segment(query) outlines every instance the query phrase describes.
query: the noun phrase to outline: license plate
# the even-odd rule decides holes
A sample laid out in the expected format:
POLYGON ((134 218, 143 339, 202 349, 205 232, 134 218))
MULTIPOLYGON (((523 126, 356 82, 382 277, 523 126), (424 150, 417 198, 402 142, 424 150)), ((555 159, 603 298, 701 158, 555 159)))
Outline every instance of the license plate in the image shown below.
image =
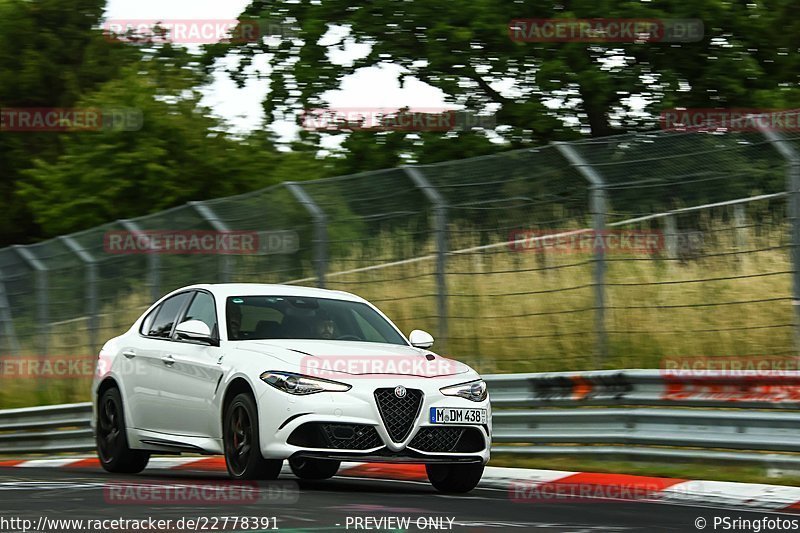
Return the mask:
POLYGON ((430 422, 433 424, 487 424, 487 410, 474 408, 454 408, 430 407, 430 422))

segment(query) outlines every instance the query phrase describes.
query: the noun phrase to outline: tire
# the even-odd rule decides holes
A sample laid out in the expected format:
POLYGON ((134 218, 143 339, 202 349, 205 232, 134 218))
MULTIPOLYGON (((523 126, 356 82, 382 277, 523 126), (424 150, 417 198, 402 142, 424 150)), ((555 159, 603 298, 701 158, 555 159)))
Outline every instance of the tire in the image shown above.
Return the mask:
POLYGON ((297 458, 288 460, 290 467, 295 476, 304 480, 322 480, 332 478, 338 471, 342 462, 333 460, 306 458, 297 458))
POLYGON ((96 437, 97 452, 102 468, 111 473, 140 473, 149 462, 150 454, 144 451, 131 449, 128 444, 122 399, 119 389, 114 387, 105 391, 101 396, 98 402, 96 437))
POLYGON ((461 494, 469 492, 476 487, 482 476, 484 469, 484 465, 480 463, 469 463, 465 464, 426 464, 426 471, 430 482, 437 490, 443 493, 456 494, 461 494))
POLYGON ((226 464, 229 475, 234 479, 243 480, 275 480, 279 475, 283 464, 283 460, 268 460, 263 458, 261 454, 257 409, 255 401, 251 394, 243 393, 236 395, 226 410, 223 422, 223 438, 226 464))

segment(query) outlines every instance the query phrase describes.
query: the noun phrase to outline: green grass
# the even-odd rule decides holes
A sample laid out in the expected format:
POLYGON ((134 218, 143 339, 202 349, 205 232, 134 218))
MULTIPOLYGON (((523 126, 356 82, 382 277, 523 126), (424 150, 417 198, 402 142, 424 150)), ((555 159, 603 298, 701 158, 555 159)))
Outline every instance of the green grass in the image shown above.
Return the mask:
POLYGON ((705 462, 657 462, 610 460, 582 457, 555 456, 531 457, 508 454, 493 454, 489 464, 493 466, 584 472, 621 473, 646 476, 701 480, 775 484, 779 485, 800 486, 800 470, 779 475, 777 471, 772 475, 768 475, 767 469, 762 466, 723 464, 705 462))

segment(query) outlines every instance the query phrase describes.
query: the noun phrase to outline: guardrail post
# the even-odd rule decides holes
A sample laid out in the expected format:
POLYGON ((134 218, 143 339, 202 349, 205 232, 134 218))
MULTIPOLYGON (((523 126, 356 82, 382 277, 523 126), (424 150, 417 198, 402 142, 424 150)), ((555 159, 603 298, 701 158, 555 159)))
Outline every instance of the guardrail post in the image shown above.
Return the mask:
POLYGON ((89 317, 88 329, 89 333, 89 344, 91 355, 95 355, 98 351, 99 346, 97 341, 99 326, 97 284, 97 268, 96 259, 72 237, 68 236, 62 236, 58 238, 86 265, 86 297, 87 313, 89 317))
MULTIPOLYGON (((607 198, 605 187, 605 180, 569 143, 557 142, 553 144, 576 170, 589 182, 590 198, 590 211, 595 234, 602 234, 605 230, 605 222, 607 198)), ((595 317, 596 350, 594 363, 597 368, 601 368, 608 360, 608 346, 605 322, 605 273, 606 269, 604 247, 595 247, 594 256, 595 317)))
MULTIPOLYGON (((150 241, 148 238, 148 245, 149 251, 147 260, 148 262, 148 285, 150 289, 151 299, 154 302, 159 299, 161 295, 160 288, 160 276, 161 264, 160 255, 157 251, 152 249, 150 245, 150 241)), ((117 221, 124 229, 135 236, 138 234, 144 234, 144 231, 136 223, 131 220, 126 219, 122 219, 117 221)))
POLYGON ((793 274, 792 293, 792 304, 794 311, 794 332, 796 352, 800 352, 800 154, 790 142, 783 137, 780 133, 765 126, 761 120, 754 120, 755 124, 761 132, 773 145, 776 149, 788 162, 786 177, 786 189, 788 193, 788 212, 790 227, 790 255, 793 274))
POLYGON ((3 326, 3 333, 7 340, 9 352, 14 355, 18 355, 20 351, 20 346, 14 330, 13 318, 7 297, 5 287, 5 279, 1 270, 0 272, 0 320, 3 326))
POLYGON ((438 191, 427 179, 418 167, 406 166, 401 167, 417 188, 419 188, 428 200, 433 205, 434 229, 436 237, 437 261, 437 294, 438 328, 437 336, 441 339, 441 345, 445 346, 448 336, 448 319, 446 269, 446 262, 448 250, 447 235, 447 203, 438 191))
MULTIPOLYGON (((222 233, 227 233, 231 231, 228 225, 218 217, 214 211, 205 203, 200 201, 191 201, 187 203, 216 231, 222 233)), ((219 254, 218 274, 219 280, 223 283, 230 283, 232 276, 232 259, 230 254, 219 254)))
MULTIPOLYGON (((18 254, 35 272, 36 299, 37 305, 37 314, 38 349, 39 353, 38 356, 41 364, 46 359, 49 346, 49 297, 48 270, 44 263, 33 254, 27 247, 19 245, 13 245, 12 247, 18 254)), ((44 384, 44 380, 38 379, 38 387, 43 390, 44 384)))
POLYGON ((328 244, 327 217, 324 212, 302 187, 298 182, 284 182, 284 184, 297 201, 304 206, 311 216, 313 224, 313 236, 312 240, 313 254, 313 258, 317 279, 317 286, 325 289, 328 254, 328 244))

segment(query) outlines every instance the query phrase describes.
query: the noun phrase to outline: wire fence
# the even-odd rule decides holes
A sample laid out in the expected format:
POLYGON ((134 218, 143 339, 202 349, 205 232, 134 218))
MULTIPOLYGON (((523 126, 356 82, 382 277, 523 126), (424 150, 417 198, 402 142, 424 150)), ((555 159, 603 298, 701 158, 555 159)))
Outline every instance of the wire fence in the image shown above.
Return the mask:
POLYGON ((13 246, 0 251, 0 355, 94 354, 107 339, 121 333, 153 300, 178 287, 201 282, 260 282, 311 285, 354 292, 374 302, 407 333, 416 327, 435 333, 438 351, 470 362, 485 372, 572 370, 603 368, 655 367, 667 356, 797 355, 798 271, 800 183, 800 136, 766 131, 746 133, 697 132, 638 134, 557 144, 476 158, 289 183, 238 196, 198 202, 26 246, 13 246), (155 245, 155 235, 166 232, 191 237, 237 233, 257 239, 257 246, 246 253, 215 248, 213 253, 166 252, 155 245), (113 249, 114 238, 135 237, 135 250, 113 249))

